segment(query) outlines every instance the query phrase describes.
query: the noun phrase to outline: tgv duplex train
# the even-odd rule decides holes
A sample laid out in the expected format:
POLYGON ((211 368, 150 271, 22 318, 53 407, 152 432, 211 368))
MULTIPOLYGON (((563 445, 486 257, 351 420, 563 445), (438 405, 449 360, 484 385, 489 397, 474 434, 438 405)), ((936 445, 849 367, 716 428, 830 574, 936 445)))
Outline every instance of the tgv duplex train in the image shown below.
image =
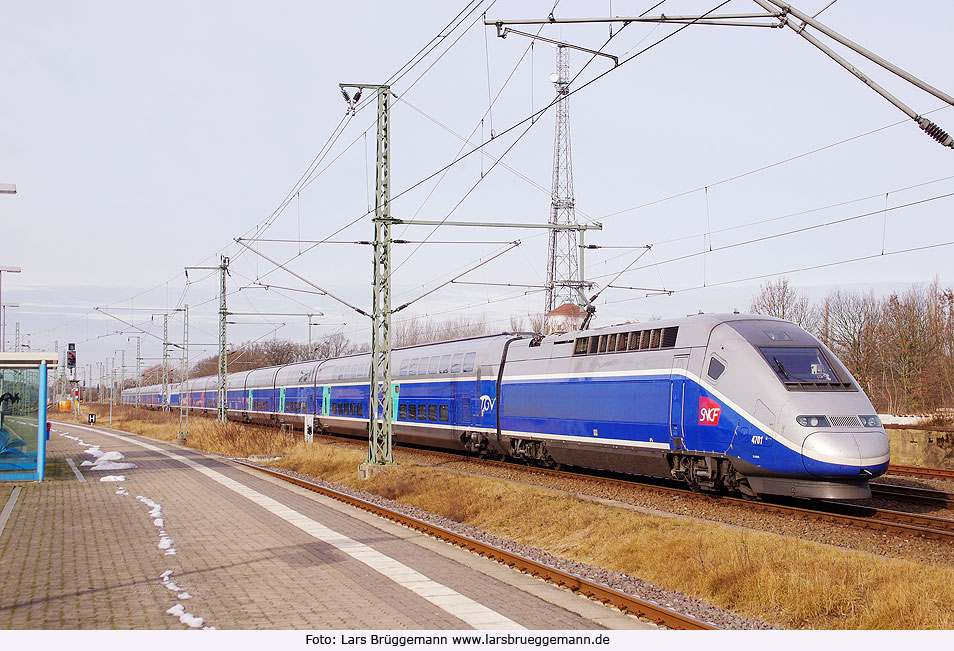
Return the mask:
MULTIPOLYGON (((678 479, 705 490, 735 489, 747 495, 774 494, 814 498, 864 498, 870 495, 868 480, 886 472, 889 459, 888 438, 871 404, 847 370, 821 342, 794 324, 760 315, 703 315, 544 336, 532 333, 508 333, 395 349, 392 354, 394 439, 547 465, 567 465, 678 479)), ((321 430, 355 434, 368 433, 370 357, 369 353, 230 374, 226 389, 230 418, 296 425, 314 421, 321 430)), ((187 400, 193 409, 215 411, 217 379, 214 375, 173 387, 165 398, 159 385, 140 389, 140 404, 156 406, 187 400)), ((123 403, 136 404, 136 388, 123 391, 123 403)))

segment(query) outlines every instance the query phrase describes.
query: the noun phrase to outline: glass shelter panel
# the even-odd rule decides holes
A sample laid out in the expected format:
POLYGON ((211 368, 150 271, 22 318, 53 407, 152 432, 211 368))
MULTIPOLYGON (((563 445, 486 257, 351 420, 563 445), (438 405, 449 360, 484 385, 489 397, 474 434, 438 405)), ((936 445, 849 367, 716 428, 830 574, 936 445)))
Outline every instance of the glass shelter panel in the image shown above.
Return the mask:
POLYGON ((0 369, 0 481, 11 480, 40 479, 38 460, 43 463, 44 449, 39 436, 40 420, 45 421, 45 404, 40 404, 40 369, 0 369))

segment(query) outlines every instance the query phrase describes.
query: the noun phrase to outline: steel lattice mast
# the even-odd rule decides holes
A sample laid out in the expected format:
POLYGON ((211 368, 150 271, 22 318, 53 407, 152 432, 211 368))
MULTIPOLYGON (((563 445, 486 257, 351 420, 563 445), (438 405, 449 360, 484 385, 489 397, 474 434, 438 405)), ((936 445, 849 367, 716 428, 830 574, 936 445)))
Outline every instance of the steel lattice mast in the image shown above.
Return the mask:
MULTIPOLYGON (((569 88, 569 53, 566 47, 559 45, 556 49, 556 73, 550 76, 556 89, 557 97, 554 145, 551 202, 549 225, 577 225, 573 187, 568 97, 569 88)), ((575 287, 580 285, 578 247, 576 231, 572 229, 564 230, 554 229, 550 231, 546 287, 546 313, 566 303, 579 303, 575 287)))

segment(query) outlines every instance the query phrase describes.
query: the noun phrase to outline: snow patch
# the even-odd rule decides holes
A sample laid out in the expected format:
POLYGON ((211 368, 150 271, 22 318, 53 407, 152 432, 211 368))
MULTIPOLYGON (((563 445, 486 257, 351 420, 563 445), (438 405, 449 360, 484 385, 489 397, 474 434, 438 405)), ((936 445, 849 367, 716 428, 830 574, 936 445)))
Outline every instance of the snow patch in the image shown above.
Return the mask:
POLYGON ((123 475, 108 475, 100 478, 100 482, 121 482, 126 481, 126 477, 123 475))
POLYGON ((136 468, 136 464, 125 462, 121 463, 106 461, 108 462, 101 462, 98 460, 88 468, 92 471, 107 471, 124 470, 136 468))
POLYGON ((125 488, 121 487, 116 491, 116 494, 121 495, 129 495, 129 493, 125 488))
POLYGON ((180 622, 192 628, 201 628, 205 620, 203 618, 197 617, 185 611, 185 607, 181 603, 173 606, 166 611, 167 614, 177 617, 180 622))

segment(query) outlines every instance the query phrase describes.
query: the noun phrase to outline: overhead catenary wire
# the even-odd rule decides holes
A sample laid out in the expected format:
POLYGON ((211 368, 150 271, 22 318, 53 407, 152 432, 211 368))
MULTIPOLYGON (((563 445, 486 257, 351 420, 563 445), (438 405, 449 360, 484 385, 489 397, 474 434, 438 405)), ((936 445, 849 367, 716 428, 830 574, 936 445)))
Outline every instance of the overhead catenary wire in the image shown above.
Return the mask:
MULTIPOLYGON (((831 226, 850 222, 869 217, 881 215, 889 211, 893 211, 947 198, 954 197, 953 192, 922 199, 884 209, 880 209, 827 221, 823 223, 800 227, 782 232, 754 238, 717 247, 713 247, 710 251, 717 252, 750 245, 831 226)), ((709 251, 697 251, 668 259, 657 263, 659 266, 682 261, 703 255, 709 251)), ((636 271, 647 268, 642 265, 629 271, 636 271)), ((604 274, 595 278, 607 277, 612 274, 604 274)))
MULTIPOLYGON (((870 260, 878 258, 924 251, 954 246, 954 240, 938 243, 923 245, 892 251, 848 258, 835 261, 781 270, 712 283, 707 286, 700 285, 678 289, 667 290, 667 294, 681 293, 719 286, 723 286, 767 278, 788 275, 870 260)), ((621 303, 640 299, 646 297, 632 297, 611 301, 606 301, 605 304, 621 303)))
MULTIPOLYGON (((906 121, 902 121, 902 122, 897 123, 900 124, 901 124, 905 122, 906 121)), ((711 246, 711 242, 710 240, 710 244, 711 246)), ((363 215, 362 217, 364 217, 363 215)))
MULTIPOLYGON (((954 174, 944 177, 909 185, 899 188, 829 204, 822 206, 739 224, 709 231, 707 235, 720 234, 761 225, 840 207, 873 199, 890 194, 895 194, 954 179, 954 174)), ((658 246, 692 240, 704 236, 707 232, 698 232, 657 241, 653 242, 653 246, 658 246)), ((619 258, 623 253, 608 258, 592 261, 589 266, 593 267, 619 258)), ((615 248, 611 246, 601 246, 597 248, 615 248)))
MULTIPOLYGON (((410 59, 399 67, 389 78, 388 83, 396 83, 417 66, 449 36, 454 33, 466 18, 474 13, 481 3, 476 0, 471 0, 433 37, 410 59)), ((349 116, 344 116, 335 127, 324 144, 280 203, 269 215, 245 232, 247 235, 254 229, 257 235, 264 231, 261 225, 272 222, 283 212, 291 198, 301 190, 301 184, 321 162, 323 158, 337 140, 349 116)), ((177 274, 165 282, 145 290, 122 302, 134 299, 151 292, 176 279, 177 274)), ((199 264, 215 259, 233 245, 231 241, 222 248, 202 259, 199 264)), ((56 328, 67 328, 78 320, 89 317, 94 311, 90 310, 56 328)), ((184 299, 186 289, 184 289, 173 309, 180 308, 184 299)), ((431 69, 430 67, 412 83, 412 87, 431 69)), ((491 8, 496 0, 486 7, 491 8)), ((237 254, 240 256, 243 249, 237 254)))

